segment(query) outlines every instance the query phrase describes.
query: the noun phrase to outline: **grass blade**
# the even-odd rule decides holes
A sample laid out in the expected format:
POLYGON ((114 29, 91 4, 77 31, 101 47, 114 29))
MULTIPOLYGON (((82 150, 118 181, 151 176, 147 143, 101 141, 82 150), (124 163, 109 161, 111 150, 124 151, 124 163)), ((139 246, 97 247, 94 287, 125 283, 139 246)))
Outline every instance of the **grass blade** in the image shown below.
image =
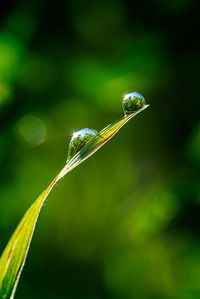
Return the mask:
POLYGON ((137 114, 149 106, 145 105, 144 107, 139 110, 135 113, 130 114, 124 117, 120 120, 111 124, 102 130, 92 139, 69 161, 55 178, 46 190, 42 192, 42 193, 30 207, 25 214, 10 239, 0 259, 0 299, 14 298, 15 291, 23 268, 25 263, 28 252, 34 231, 37 220, 41 209, 45 200, 52 189, 57 182, 69 172, 80 164, 88 158, 93 154, 117 133, 121 127, 137 114))

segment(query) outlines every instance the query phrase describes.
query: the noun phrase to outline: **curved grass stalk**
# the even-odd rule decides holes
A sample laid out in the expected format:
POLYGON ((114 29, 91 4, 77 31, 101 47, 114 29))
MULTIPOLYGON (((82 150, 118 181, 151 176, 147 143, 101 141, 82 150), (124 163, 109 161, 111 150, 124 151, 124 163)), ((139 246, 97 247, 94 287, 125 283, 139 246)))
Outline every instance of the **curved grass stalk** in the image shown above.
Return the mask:
POLYGON ((14 297, 18 282, 25 263, 37 220, 41 209, 48 195, 57 182, 69 172, 80 164, 92 155, 118 132, 121 127, 137 114, 148 107, 148 105, 146 105, 136 112, 123 117, 122 119, 109 125, 102 130, 83 147, 64 167, 54 179, 48 187, 47 187, 30 207, 25 214, 11 237, 5 249, 4 250, 0 259, 0 299, 13 299, 14 297))

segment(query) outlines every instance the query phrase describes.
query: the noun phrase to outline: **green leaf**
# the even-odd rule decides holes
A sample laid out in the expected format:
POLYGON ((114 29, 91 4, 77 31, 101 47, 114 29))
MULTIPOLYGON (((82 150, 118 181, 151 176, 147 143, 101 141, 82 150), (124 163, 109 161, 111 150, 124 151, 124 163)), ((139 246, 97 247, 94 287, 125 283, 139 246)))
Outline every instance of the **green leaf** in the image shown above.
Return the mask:
POLYGON ((14 298, 14 296, 19 279, 26 260, 31 241, 39 214, 45 200, 52 189, 57 182, 69 172, 88 158, 93 154, 101 147, 118 132, 121 127, 137 114, 149 106, 145 104, 145 106, 136 112, 123 117, 122 119, 109 125, 101 131, 93 138, 69 161, 55 178, 49 186, 36 200, 30 207, 25 214, 10 239, 0 259, 0 299, 14 298))

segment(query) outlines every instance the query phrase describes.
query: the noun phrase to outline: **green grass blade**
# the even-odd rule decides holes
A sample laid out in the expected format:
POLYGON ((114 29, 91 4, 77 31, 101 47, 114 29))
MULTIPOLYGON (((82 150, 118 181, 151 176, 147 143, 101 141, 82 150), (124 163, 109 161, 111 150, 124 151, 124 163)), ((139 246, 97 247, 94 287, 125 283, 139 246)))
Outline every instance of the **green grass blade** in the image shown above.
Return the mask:
POLYGON ((137 112, 124 117, 120 120, 108 126, 101 131, 80 150, 64 167, 52 182, 49 186, 36 200, 30 207, 25 214, 10 239, 0 258, 0 299, 14 298, 14 296, 19 279, 26 260, 31 241, 39 214, 45 200, 52 189, 56 183, 65 175, 92 155, 119 131, 120 128, 126 123, 134 116, 149 106, 145 105, 142 109, 138 110, 137 112))

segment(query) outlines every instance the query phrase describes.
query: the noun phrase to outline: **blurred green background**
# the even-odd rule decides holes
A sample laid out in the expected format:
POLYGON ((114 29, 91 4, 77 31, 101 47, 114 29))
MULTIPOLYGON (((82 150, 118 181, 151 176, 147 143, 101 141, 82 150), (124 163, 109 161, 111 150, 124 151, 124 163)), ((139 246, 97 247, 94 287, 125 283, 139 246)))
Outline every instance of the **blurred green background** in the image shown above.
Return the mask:
POLYGON ((135 118, 117 134, 115 138, 88 160, 59 182, 49 197, 41 213, 27 260, 16 295, 16 299, 30 298, 86 299, 177 298, 200 298, 200 162, 199 73, 200 63, 196 41, 198 36, 198 1, 192 0, 83 1, 77 0, 52 2, 54 1, 18 1, 1 3, 0 20, 0 193, 0 249, 1 253, 24 212, 65 164, 70 137, 75 130, 87 127, 99 130, 122 116, 121 100, 124 94, 131 91, 136 91, 144 95, 150 107, 135 118))

